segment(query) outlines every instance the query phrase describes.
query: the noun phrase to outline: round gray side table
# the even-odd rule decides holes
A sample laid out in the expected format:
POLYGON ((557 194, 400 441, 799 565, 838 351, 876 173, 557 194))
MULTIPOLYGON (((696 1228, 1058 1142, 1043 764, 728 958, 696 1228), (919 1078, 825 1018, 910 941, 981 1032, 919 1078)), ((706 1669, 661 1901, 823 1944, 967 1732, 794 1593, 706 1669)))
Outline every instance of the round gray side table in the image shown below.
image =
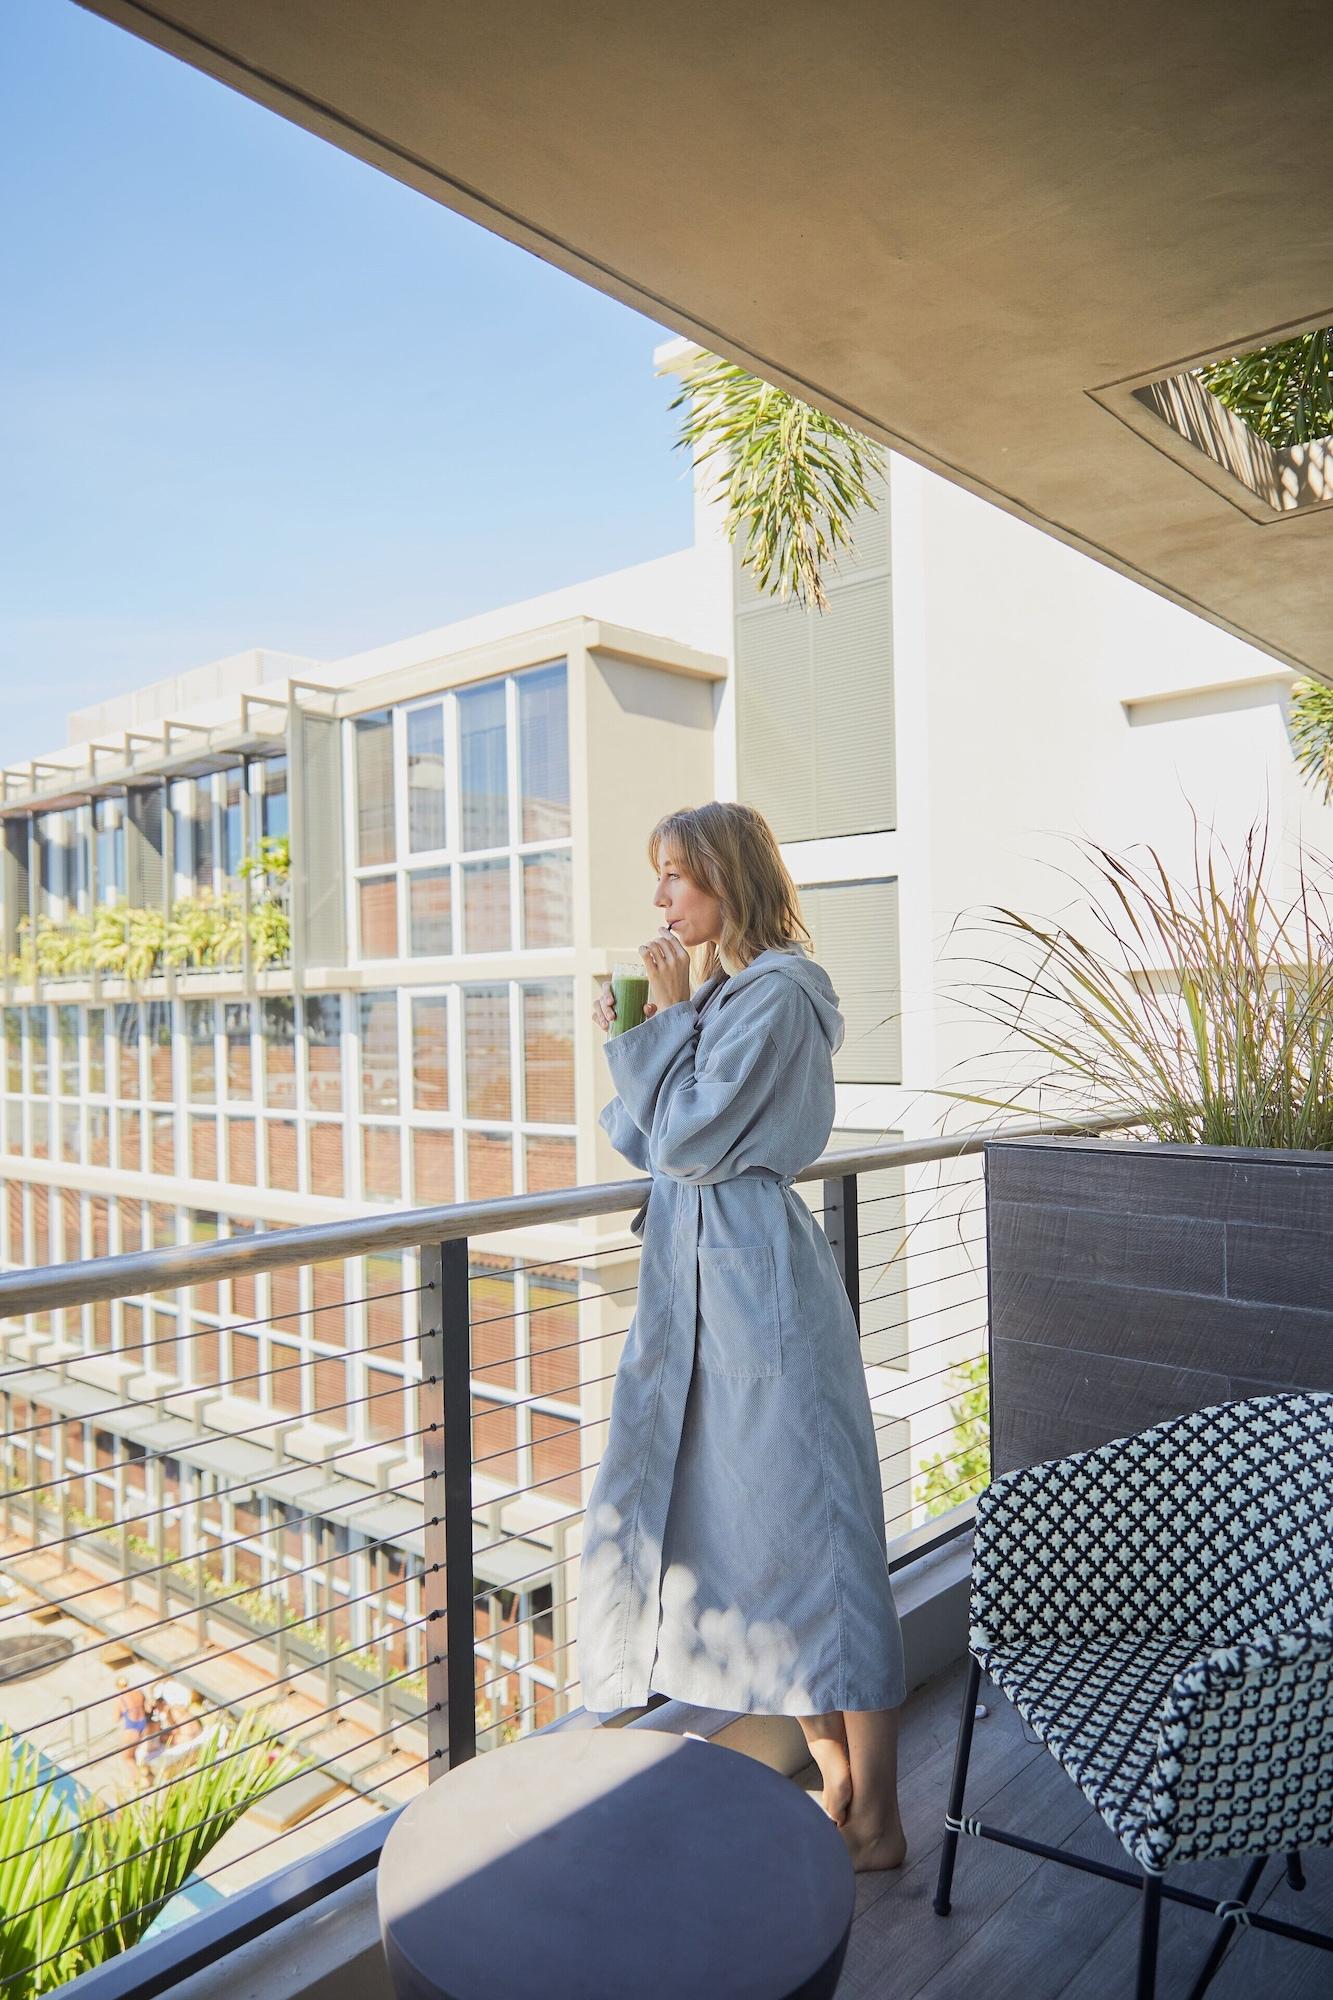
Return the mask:
POLYGON ((737 1751, 645 1729, 603 1729, 536 1736, 469 1762, 435 1783, 407 1807, 388 1834, 378 1870, 380 1928, 397 2000, 785 2000, 824 2000, 837 1986, 853 1913, 854 1875, 842 1837, 814 1801, 789 1781, 737 1751))

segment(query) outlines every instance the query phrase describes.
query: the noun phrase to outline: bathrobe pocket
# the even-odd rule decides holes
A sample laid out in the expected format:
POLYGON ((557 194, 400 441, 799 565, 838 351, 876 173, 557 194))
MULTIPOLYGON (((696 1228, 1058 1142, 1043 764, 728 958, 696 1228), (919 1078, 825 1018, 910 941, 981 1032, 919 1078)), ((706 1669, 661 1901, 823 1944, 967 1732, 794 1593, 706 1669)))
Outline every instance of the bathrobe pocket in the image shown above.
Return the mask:
POLYGON ((770 1377, 782 1374, 781 1325, 774 1250, 769 1244, 753 1247, 703 1248, 698 1250, 698 1320, 696 1358, 698 1367, 708 1373, 739 1377, 770 1377))

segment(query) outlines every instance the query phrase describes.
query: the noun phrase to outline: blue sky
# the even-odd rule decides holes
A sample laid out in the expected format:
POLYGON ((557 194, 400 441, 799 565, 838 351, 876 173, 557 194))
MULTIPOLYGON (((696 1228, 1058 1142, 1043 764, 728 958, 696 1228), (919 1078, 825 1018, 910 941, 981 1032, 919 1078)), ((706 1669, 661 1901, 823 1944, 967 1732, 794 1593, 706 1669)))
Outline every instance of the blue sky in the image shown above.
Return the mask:
POLYGON ((328 658, 683 546, 690 536, 689 493, 651 353, 663 330, 64 0, 6 0, 6 65, 0 80, 0 200, 6 216, 5 308, 0 325, 0 759, 13 762, 63 743, 68 709, 251 645, 328 658))

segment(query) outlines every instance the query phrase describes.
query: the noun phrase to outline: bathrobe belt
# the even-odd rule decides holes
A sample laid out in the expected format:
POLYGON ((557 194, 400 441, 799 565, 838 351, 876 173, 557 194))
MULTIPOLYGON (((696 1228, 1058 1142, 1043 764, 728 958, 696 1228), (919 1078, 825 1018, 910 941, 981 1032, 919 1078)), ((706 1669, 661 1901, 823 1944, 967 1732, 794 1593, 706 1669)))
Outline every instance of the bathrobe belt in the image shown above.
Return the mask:
MULTIPOLYGON (((792 1186, 794 1178, 763 1167, 745 1169, 741 1174, 727 1177, 731 1181, 739 1179, 763 1179, 775 1181, 784 1188, 792 1186)), ((642 1239, 651 1193, 651 1188, 629 1224, 630 1230, 637 1238, 642 1239)), ((712 1184, 706 1183, 684 1183, 698 1186, 712 1184)), ((668 1179, 676 1177, 663 1176, 668 1179)))

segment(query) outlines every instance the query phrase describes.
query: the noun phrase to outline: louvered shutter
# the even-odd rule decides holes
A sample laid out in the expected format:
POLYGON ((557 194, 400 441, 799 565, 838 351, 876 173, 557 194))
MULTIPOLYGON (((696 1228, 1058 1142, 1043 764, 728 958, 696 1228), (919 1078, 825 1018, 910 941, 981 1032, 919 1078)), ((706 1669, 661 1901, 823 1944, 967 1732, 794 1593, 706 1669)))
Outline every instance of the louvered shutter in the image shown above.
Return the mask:
POLYGON ((887 485, 882 486, 879 508, 858 518, 855 551, 825 575, 829 607, 823 614, 762 595, 737 560, 735 575, 735 633, 739 793, 742 799, 763 811, 781 840, 793 841, 894 829, 896 822, 891 592, 887 485))
POLYGON ((815 958, 825 967, 838 994, 846 1025, 845 1043, 834 1059, 834 1074, 838 1082, 892 1084, 901 1082, 901 1011, 897 881, 888 879, 800 888, 802 910, 813 938, 815 958))
POLYGON ((343 803, 342 798, 342 725, 337 719, 297 707, 292 710, 290 730, 290 766, 293 814, 292 873, 294 948, 298 966, 341 966, 346 964, 343 803))

